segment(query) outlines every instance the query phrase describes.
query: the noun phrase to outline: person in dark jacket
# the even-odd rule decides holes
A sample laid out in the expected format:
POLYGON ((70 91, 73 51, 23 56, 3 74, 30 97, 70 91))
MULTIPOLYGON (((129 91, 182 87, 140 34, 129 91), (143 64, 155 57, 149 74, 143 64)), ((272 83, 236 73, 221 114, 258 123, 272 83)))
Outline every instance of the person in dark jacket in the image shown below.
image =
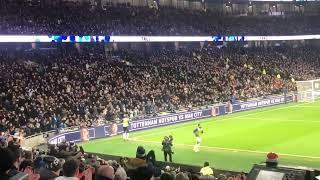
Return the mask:
POLYGON ((140 145, 137 149, 136 154, 136 158, 131 158, 125 161, 125 169, 127 170, 127 174, 130 178, 132 180, 150 180, 150 178, 155 177, 159 177, 161 174, 161 170, 156 167, 149 161, 147 161, 148 157, 148 156, 145 151, 145 149, 141 146, 140 145))
POLYGON ((172 153, 173 155, 172 146, 173 146, 171 138, 170 138, 166 136, 165 136, 163 141, 162 142, 162 150, 164 153, 164 159, 167 163, 167 158, 169 155, 169 161, 172 162, 172 153))
POLYGON ((8 143, 8 149, 12 152, 14 159, 13 165, 12 166, 8 173, 8 175, 12 177, 20 173, 19 169, 20 165, 24 159, 22 156, 23 152, 23 151, 20 147, 20 145, 18 145, 12 141, 8 143))
POLYGON ((0 162, 0 175, 1 179, 5 180, 9 180, 11 176, 8 173, 8 172, 13 165, 14 161, 14 154, 7 148, 0 148, 0 157, 1 161, 0 162))
POLYGON ((59 177, 62 166, 60 160, 55 157, 51 156, 45 156, 44 158, 43 156, 44 167, 39 168, 40 180, 52 180, 58 177, 59 177))

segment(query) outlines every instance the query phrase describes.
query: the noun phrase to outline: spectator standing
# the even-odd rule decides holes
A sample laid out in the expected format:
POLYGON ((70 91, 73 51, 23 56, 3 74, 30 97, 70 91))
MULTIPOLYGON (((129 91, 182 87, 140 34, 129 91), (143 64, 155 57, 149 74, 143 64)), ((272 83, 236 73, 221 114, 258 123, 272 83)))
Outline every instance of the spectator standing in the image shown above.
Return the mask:
POLYGON ((126 180, 127 179, 127 175, 125 169, 123 168, 121 164, 120 164, 115 173, 115 180, 126 180))
POLYGON ((63 164, 63 176, 61 176, 54 179, 56 180, 78 180, 77 176, 79 172, 79 166, 77 162, 73 159, 71 159, 67 161, 63 164))
POLYGON ((188 175, 182 172, 181 172, 177 174, 176 179, 177 180, 189 180, 189 179, 188 175))
POLYGON ((136 158, 134 158, 128 159, 126 163, 125 164, 127 171, 128 176, 132 179, 130 180, 150 180, 150 178, 160 176, 161 172, 158 168, 155 167, 152 163, 147 161, 147 157, 149 154, 149 152, 147 156, 144 147, 140 146, 138 146, 136 153, 136 158))
POLYGON ((8 173, 14 162, 14 156, 12 152, 7 148, 0 148, 0 160, 1 158, 0 165, 0 175, 1 179, 6 180, 7 180, 11 177, 8 173))
POLYGON ((172 174, 168 173, 164 173, 160 176, 160 180, 174 180, 175 178, 172 174))
POLYGON ((96 174, 96 180, 114 180, 114 168, 112 166, 106 165, 102 165, 104 166, 101 166, 97 169, 96 174))
POLYGON ((55 157, 51 156, 46 156, 42 158, 45 164, 45 167, 41 167, 39 170, 40 178, 40 180, 52 180, 58 177, 59 177, 61 169, 61 164, 60 160, 55 157))
POLYGON ((20 174, 19 169, 20 165, 23 161, 24 159, 22 155, 22 150, 19 145, 16 144, 11 141, 8 146, 8 147, 11 151, 13 153, 14 161, 13 165, 8 173, 10 177, 11 176, 14 176, 18 174, 19 172, 20 174))

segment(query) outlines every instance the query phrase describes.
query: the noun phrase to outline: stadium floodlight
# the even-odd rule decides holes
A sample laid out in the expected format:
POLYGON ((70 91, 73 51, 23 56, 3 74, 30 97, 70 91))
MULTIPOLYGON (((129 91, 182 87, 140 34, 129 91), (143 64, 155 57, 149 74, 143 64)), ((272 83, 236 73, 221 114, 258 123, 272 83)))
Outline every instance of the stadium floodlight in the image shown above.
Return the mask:
POLYGON ((307 102, 314 101, 320 98, 320 79, 315 79, 317 80, 300 81, 296 81, 297 89, 297 100, 300 102, 307 102))

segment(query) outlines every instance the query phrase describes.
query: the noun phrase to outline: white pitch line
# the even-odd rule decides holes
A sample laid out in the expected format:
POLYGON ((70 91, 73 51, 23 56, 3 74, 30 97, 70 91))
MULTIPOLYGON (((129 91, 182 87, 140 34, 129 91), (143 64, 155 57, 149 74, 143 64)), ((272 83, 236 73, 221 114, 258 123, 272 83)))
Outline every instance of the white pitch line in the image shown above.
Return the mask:
MULTIPOLYGON (((199 147, 204 148, 208 150, 206 151, 215 150, 213 149, 226 151, 239 152, 246 152, 250 153, 265 154, 269 153, 269 152, 254 150, 239 149, 231 148, 216 147, 210 146, 201 146, 199 147)), ((277 153, 281 156, 296 157, 301 158, 316 159, 320 159, 320 157, 316 156, 309 156, 293 154, 283 153, 277 153)), ((140 140, 136 139, 132 139, 131 141, 140 142, 156 144, 161 145, 159 142, 155 141, 140 140)), ((179 144, 175 143, 173 144, 179 146, 189 149, 191 149, 186 147, 192 147, 195 145, 185 144, 179 144)))
MULTIPOLYGON (((298 107, 305 104, 310 104, 310 102, 306 102, 306 103, 297 104, 289 106, 287 106, 275 109, 269 109, 261 111, 253 112, 248 114, 236 116, 237 117, 232 117, 224 119, 218 120, 213 121, 216 122, 220 122, 234 120, 239 118, 240 119, 244 117, 251 116, 251 115, 260 114, 262 113, 275 111, 283 109, 287 109, 295 107, 298 107)), ((142 137, 146 137, 151 136, 162 134, 174 131, 172 129, 170 130, 165 130, 155 133, 150 133, 148 134, 135 136, 136 139, 138 139, 142 137)), ((173 126, 177 126, 178 125, 175 129, 182 129, 192 127, 194 127, 194 124, 186 126, 178 126, 181 125, 183 124, 178 124, 173 126)), ((207 120, 203 120, 204 123, 208 122, 209 120, 208 118, 207 120)), ((197 123, 199 121, 198 119, 197 123)), ((171 128, 173 127, 171 126, 170 126, 171 128)), ((217 117, 219 117, 218 115, 217 117)))
POLYGON ((299 107, 306 108, 320 108, 320 104, 319 106, 309 106, 303 105, 299 107))
POLYGON ((307 122, 314 123, 320 123, 320 121, 316 121, 312 120, 313 121, 298 119, 284 119, 278 120, 280 119, 275 119, 259 118, 258 117, 256 118, 253 117, 253 118, 248 117, 250 118, 244 118, 242 119, 250 120, 265 121, 269 121, 284 122, 304 122, 309 123, 307 122))

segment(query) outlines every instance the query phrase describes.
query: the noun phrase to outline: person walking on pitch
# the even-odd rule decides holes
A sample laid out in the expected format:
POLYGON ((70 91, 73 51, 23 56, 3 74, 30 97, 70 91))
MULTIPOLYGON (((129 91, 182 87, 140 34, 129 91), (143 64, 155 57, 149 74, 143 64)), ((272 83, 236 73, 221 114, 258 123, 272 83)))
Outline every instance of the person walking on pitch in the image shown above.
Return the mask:
POLYGON ((123 140, 129 140, 129 117, 128 119, 127 115, 124 115, 123 121, 122 126, 123 124, 123 140))
POLYGON ((196 152, 199 152, 200 148, 201 138, 202 133, 203 135, 203 130, 200 124, 198 124, 198 126, 194 129, 193 133, 196 138, 196 144, 194 145, 194 149, 192 149, 196 152))

